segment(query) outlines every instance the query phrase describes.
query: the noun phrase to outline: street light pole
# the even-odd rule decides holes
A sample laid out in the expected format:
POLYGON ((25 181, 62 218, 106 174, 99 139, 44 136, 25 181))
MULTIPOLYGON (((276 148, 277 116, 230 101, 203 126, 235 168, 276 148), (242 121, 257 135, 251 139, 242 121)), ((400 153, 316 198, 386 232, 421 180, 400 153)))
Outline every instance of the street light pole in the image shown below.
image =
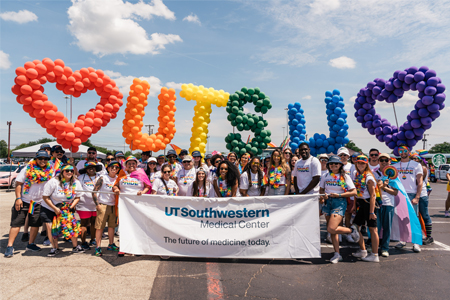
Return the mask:
POLYGON ((68 100, 71 99, 67 96, 64 96, 64 98, 66 101, 66 114, 65 114, 67 118, 68 114, 68 100))
POLYGON ((282 129, 283 127, 283 136, 282 143, 284 140, 285 134, 285 130, 284 132, 285 128, 283 125, 282 129))
POLYGON ((11 129, 12 121, 7 121, 8 131, 8 150, 7 161, 9 164, 11 160, 10 157, 10 137, 11 129))
POLYGON ((288 127, 289 129, 288 120, 289 120, 288 117, 288 110, 290 109, 286 108, 284 109, 286 112, 286 126, 287 130, 286 134, 287 136, 289 132, 288 127))
MULTIPOLYGON (((155 126, 150 124, 149 125, 145 125, 145 127, 148 127, 149 132, 149 136, 153 134, 153 129, 151 128, 155 126)), ((150 151, 150 156, 152 156, 152 151, 150 151)))

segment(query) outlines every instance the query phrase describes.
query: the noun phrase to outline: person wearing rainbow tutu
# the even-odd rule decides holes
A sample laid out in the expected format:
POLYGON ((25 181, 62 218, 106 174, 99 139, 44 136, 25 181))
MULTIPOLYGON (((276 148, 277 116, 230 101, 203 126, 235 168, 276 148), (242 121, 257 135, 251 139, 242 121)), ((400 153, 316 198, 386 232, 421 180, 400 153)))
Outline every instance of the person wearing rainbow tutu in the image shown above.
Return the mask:
POLYGON ((13 206, 11 210, 11 218, 10 229, 7 246, 4 256, 8 258, 13 256, 14 252, 13 244, 19 232, 21 227, 25 225, 25 221, 28 215, 29 226, 31 227, 28 246, 27 244, 26 250, 39 251, 42 249, 34 243, 38 230, 42 223, 40 217, 41 202, 45 184, 53 177, 53 168, 49 162, 50 156, 46 151, 41 150, 36 153, 35 158, 20 172, 16 179, 16 185, 15 192, 16 198, 13 206))
POLYGON ((80 198, 74 190, 82 190, 80 182, 74 177, 74 167, 71 165, 64 165, 61 169, 61 173, 57 176, 49 180, 45 185, 43 193, 43 201, 40 213, 41 219, 46 225, 48 236, 52 244, 52 248, 48 254, 49 258, 59 254, 58 243, 58 237, 62 236, 67 239, 71 239, 73 248, 71 253, 83 253, 84 251, 78 243, 77 238, 81 232, 79 221, 74 217, 73 213, 80 198))

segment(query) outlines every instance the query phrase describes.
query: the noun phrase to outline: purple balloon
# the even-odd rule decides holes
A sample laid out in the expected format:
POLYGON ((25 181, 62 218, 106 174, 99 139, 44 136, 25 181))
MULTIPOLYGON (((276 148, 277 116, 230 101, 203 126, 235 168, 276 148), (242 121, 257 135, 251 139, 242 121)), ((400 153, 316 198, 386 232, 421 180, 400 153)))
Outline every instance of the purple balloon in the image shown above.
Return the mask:
POLYGON ((412 128, 410 123, 408 122, 406 122, 403 126, 404 130, 411 130, 412 128))
POLYGON ((402 71, 398 70, 396 70, 393 74, 393 78, 396 79, 398 78, 398 74, 402 71))
POLYGON ((427 105, 427 110, 431 113, 433 113, 439 111, 440 105, 438 104, 434 103, 432 104, 428 106, 427 105))
POLYGON ((423 80, 424 80, 425 76, 425 74, 421 71, 419 71, 415 73, 414 76, 414 81, 419 82, 423 80))
MULTIPOLYGON (((386 81, 385 88, 385 89, 391 92, 395 89, 395 85, 394 87, 393 82, 389 81, 387 83, 386 81)), ((375 87, 373 91, 373 93, 375 93, 375 89, 379 90, 377 89, 379 89, 381 93, 381 89, 379 87, 375 87)))
POLYGON ((423 99, 418 101, 417 100, 416 104, 419 109, 421 108, 425 108, 425 106, 423 102, 423 99))
POLYGON ((415 146, 417 143, 417 141, 413 139, 409 140, 406 141, 407 146, 411 148, 415 146))
POLYGON ((420 128, 422 125, 419 119, 415 119, 411 121, 411 126, 414 128, 420 128))
POLYGON ((431 70, 426 71, 425 76, 425 80, 427 80, 432 77, 436 77, 436 71, 429 69, 431 70))
POLYGON ((424 73, 426 73, 427 70, 428 72, 429 68, 426 66, 422 66, 419 68, 419 72, 420 71, 424 73))
POLYGON ((418 83, 414 82, 411 84, 410 85, 410 89, 414 91, 416 91, 417 90, 416 85, 418 83))
POLYGON ((390 92, 385 89, 384 88, 381 92, 381 96, 386 99, 387 98, 391 95, 391 92, 390 92))
POLYGON ((399 97, 399 98, 403 96, 404 92, 402 88, 398 88, 396 89, 395 89, 393 93, 398 97, 399 97))
POLYGON ((404 79, 407 74, 407 72, 405 71, 400 71, 398 74, 398 78, 400 81, 404 81, 404 79))
POLYGON ((432 119, 429 117, 424 117, 426 118, 421 118, 420 120, 423 126, 424 125, 428 125, 432 123, 432 119))
POLYGON ((407 119, 409 123, 410 122, 414 119, 409 115, 407 115, 407 119))
POLYGON ((383 133, 383 129, 380 127, 376 127, 374 130, 375 134, 378 135, 382 134, 383 133))
POLYGON ((385 84, 386 81, 383 79, 379 79, 376 81, 376 85, 381 87, 384 88, 385 84))
MULTIPOLYGON (((372 120, 372 115, 371 114, 367 114, 364 116, 364 120, 367 122, 372 120)), ((428 111, 427 112, 428 114, 428 111)))
POLYGON ((365 109, 361 108, 358 110, 358 113, 360 116, 364 116, 367 112, 365 109))
POLYGON ((371 97, 366 97, 366 102, 371 104, 375 104, 376 97, 373 93, 371 97))
POLYGON ((377 135, 377 139, 381 142, 385 141, 384 140, 384 136, 383 135, 379 135, 378 137, 377 135))
POLYGON ((425 130, 427 130, 431 128, 432 126, 432 124, 428 124, 430 125, 424 125, 421 127, 425 130))
POLYGON ((372 128, 373 128, 372 123, 372 121, 366 121, 365 123, 365 127, 369 129, 372 128))
POLYGON ((391 134, 392 132, 392 128, 389 126, 385 126, 382 131, 384 135, 385 134, 391 134))
MULTIPOLYGON (((410 90, 410 88, 409 84, 407 84, 406 82, 402 84, 402 88, 405 92, 406 91, 410 90)), ((406 77, 405 78, 406 80, 406 77)))
POLYGON ((389 103, 393 103, 397 102, 399 98, 394 94, 391 94, 388 98, 387 100, 389 100, 389 103))
POLYGON ((414 75, 418 70, 418 68, 414 66, 411 67, 407 70, 408 74, 412 74, 414 75))
POLYGON ((376 112, 374 108, 373 107, 366 112, 369 114, 374 115, 376 112))
POLYGON ((401 88, 403 83, 399 79, 395 79, 393 82, 394 87, 397 88, 401 88))
POLYGON ((372 91, 370 89, 366 89, 368 90, 365 90, 365 96, 368 97, 372 95, 372 91))
POLYGON ((374 82, 370 82, 366 85, 368 86, 366 87, 372 90, 376 85, 376 83, 374 82))
POLYGON ((425 130, 422 128, 417 128, 413 129, 413 131, 416 136, 420 136, 424 134, 425 130))
POLYGON ((436 77, 432 77, 427 80, 427 84, 428 86, 432 86, 436 87, 439 82, 439 79, 436 77))
POLYGON ((425 96, 424 92, 419 92, 418 95, 419 99, 421 99, 425 96))
POLYGON ((372 90, 372 92, 375 96, 376 95, 380 94, 382 90, 379 86, 375 86, 372 90))
POLYGON ((396 143, 398 140, 398 134, 394 134, 392 140, 396 143))
POLYGON ((427 105, 425 106, 432 104, 434 102, 434 98, 431 96, 424 96, 422 99, 422 101, 423 105, 427 105))
POLYGON ((375 135, 374 128, 372 128, 368 129, 368 130, 371 135, 375 135))
POLYGON ((442 93, 438 93, 440 94, 436 94, 434 97, 434 103, 440 104, 444 102, 446 98, 446 95, 442 93))
POLYGON ((426 108, 422 108, 418 110, 418 112, 419 116, 423 118, 424 117, 430 116, 429 115, 430 113, 429 112, 426 108))
POLYGON ((398 140, 405 140, 405 133, 403 132, 399 132, 399 134, 397 136, 398 140))
POLYGON ((409 130, 405 132, 405 135, 407 139, 413 139, 415 137, 415 133, 414 135, 413 131, 409 130))
POLYGON ((357 121, 357 122, 362 123, 364 122, 364 117, 363 116, 359 116, 358 114, 357 121))
POLYGON ((374 128, 375 127, 380 127, 382 125, 381 120, 377 119, 375 119, 372 124, 374 128))
POLYGON ((416 88, 419 92, 423 92, 427 85, 425 81, 421 81, 416 84, 416 88))
POLYGON ((365 103, 362 105, 362 109, 363 107, 365 110, 369 110, 374 106, 369 103, 365 103))
POLYGON ((415 111, 411 111, 410 116, 414 119, 419 119, 420 117, 417 111, 413 110, 415 111))
POLYGON ((443 93, 445 90, 445 85, 441 83, 440 83, 435 87, 437 88, 437 92, 439 93, 443 93))
POLYGON ((441 103, 439 107, 439 110, 441 110, 445 108, 445 103, 441 103))
POLYGON ((429 116, 433 119, 433 121, 439 117, 440 116, 440 112, 438 111, 433 113, 432 112, 429 116))
POLYGON ((410 74, 409 74, 405 76, 405 83, 409 85, 414 82, 414 75, 410 74))
POLYGON ((392 135, 388 134, 387 133, 384 137, 384 141, 387 143, 390 143, 392 140, 392 135))
POLYGON ((392 141, 391 140, 388 144, 388 146, 391 150, 392 149, 396 146, 396 142, 392 141))
POLYGON ((425 94, 431 96, 435 94, 436 94, 437 91, 436 87, 432 86, 427 86, 424 91, 425 94))

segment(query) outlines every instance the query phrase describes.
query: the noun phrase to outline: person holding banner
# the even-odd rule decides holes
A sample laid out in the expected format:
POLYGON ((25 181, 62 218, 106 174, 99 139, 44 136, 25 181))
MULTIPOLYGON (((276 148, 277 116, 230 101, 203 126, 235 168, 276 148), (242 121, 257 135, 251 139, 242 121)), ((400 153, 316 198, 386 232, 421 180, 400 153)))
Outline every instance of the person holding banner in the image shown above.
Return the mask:
POLYGON ((332 156, 329 160, 327 166, 329 172, 321 178, 319 193, 324 195, 319 198, 322 202, 325 201, 325 204, 322 209, 327 221, 327 231, 331 234, 331 238, 335 253, 330 260, 331 263, 335 264, 342 260, 342 257, 339 253, 339 234, 352 234, 352 238, 357 241, 358 241, 360 237, 357 229, 354 224, 349 228, 340 225, 343 219, 347 206, 346 198, 356 196, 356 189, 349 175, 346 174, 344 169, 343 164, 338 156, 332 156))
MULTIPOLYGON (((107 250, 114 251, 119 251, 119 249, 114 242, 114 232, 117 225, 117 218, 115 208, 115 194, 98 193, 92 193, 93 199, 96 205, 97 213, 95 224, 95 233, 97 244, 95 251, 95 256, 102 256, 101 243, 103 231, 108 221, 108 232, 109 244, 107 250)), ((111 192, 117 177, 118 172, 121 170, 121 164, 117 161, 112 161, 106 166, 108 174, 100 176, 97 180, 94 187, 94 191, 105 192, 111 192)))
POLYGON ((187 196, 200 197, 209 197, 210 189, 211 185, 210 184, 207 180, 207 171, 201 167, 197 169, 196 177, 195 181, 190 184, 188 189, 187 196))
MULTIPOLYGON (((357 194, 355 198, 359 208, 354 219, 353 223, 360 227, 367 224, 370 233, 372 249, 372 252, 369 256, 364 243, 364 239, 360 232, 360 240, 353 240, 359 243, 360 249, 356 252, 352 254, 355 257, 360 258, 364 261, 371 262, 379 262, 378 249, 379 243, 379 239, 377 227, 377 218, 379 206, 377 202, 376 195, 377 184, 374 176, 370 168, 368 157, 364 155, 357 156, 356 167, 356 171, 353 176, 352 175, 357 194)), ((353 203, 352 212, 356 211, 356 207, 353 203)))
POLYGON ((265 192, 265 187, 263 184, 263 180, 264 174, 260 166, 260 159, 256 156, 251 159, 249 164, 245 167, 244 171, 240 177, 240 193, 243 197, 254 196, 264 196, 265 192))
POLYGON ((193 165, 192 157, 189 155, 185 155, 182 162, 183 164, 183 169, 179 170, 177 176, 178 192, 177 196, 187 196, 189 187, 195 180, 196 178, 196 170, 193 165))
POLYGON ((240 176, 239 170, 237 168, 232 162, 228 161, 223 161, 218 165, 218 169, 216 171, 216 178, 213 182, 213 197, 236 197, 238 190, 238 183, 240 176))
POLYGON ((270 160, 270 167, 267 171, 264 177, 264 185, 266 185, 268 189, 268 196, 283 195, 288 195, 290 190, 291 182, 291 171, 288 164, 285 161, 284 157, 278 149, 272 152, 270 160))
POLYGON ((153 157, 150 157, 147 161, 147 167, 145 171, 151 183, 153 184, 154 180, 159 177, 160 177, 160 173, 161 172, 157 171, 157 159, 153 157))
POLYGON ((79 231, 79 222, 73 217, 73 212, 80 199, 75 190, 82 190, 80 182, 74 177, 74 167, 70 165, 64 165, 61 169, 61 173, 57 176, 48 181, 44 188, 42 205, 40 213, 41 219, 46 226, 48 237, 51 242, 52 246, 47 256, 52 257, 59 253, 58 244, 58 237, 61 233, 66 238, 71 238, 73 248, 71 253, 84 253, 85 251, 78 243, 77 239, 79 231), (60 222, 64 225, 60 228, 52 226, 52 222, 55 225, 60 222), (67 217, 61 219, 62 215, 67 217), (60 221, 55 221, 58 217, 60 221))
POLYGON ((152 187, 152 194, 164 195, 169 196, 176 196, 178 191, 178 186, 174 180, 170 179, 170 174, 173 172, 171 164, 167 164, 162 166, 161 171, 161 177, 156 179, 155 180, 152 187))
POLYGON ((140 195, 148 193, 152 188, 150 181, 146 174, 142 169, 137 169, 138 161, 136 157, 132 156, 128 156, 125 162, 125 174, 121 175, 119 173, 119 177, 116 181, 113 188, 113 192, 117 194, 123 193, 130 194, 140 195))

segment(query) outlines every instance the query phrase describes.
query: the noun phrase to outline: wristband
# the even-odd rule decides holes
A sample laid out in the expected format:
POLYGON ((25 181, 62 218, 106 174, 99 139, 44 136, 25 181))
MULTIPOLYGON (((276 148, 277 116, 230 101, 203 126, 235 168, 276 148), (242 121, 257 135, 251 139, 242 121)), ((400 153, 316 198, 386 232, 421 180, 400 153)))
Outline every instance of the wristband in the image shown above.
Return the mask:
POLYGON ((368 213, 372 215, 375 213, 368 213))
POLYGON ((17 198, 14 200, 17 201, 19 199, 21 199, 21 197, 17 198))

